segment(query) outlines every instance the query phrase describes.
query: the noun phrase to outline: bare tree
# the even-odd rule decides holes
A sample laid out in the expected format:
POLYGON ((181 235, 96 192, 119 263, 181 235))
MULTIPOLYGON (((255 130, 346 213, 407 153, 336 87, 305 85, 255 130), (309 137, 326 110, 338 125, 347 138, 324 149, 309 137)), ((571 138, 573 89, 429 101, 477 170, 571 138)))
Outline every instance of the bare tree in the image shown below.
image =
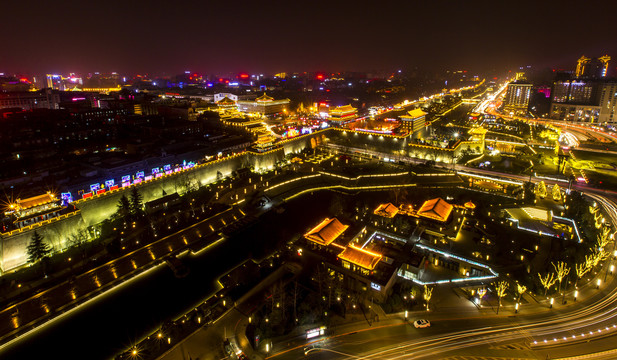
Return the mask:
POLYGON ((544 296, 546 296, 549 288, 554 285, 557 280, 554 273, 549 273, 548 275, 547 273, 545 277, 542 277, 542 275, 538 273, 538 276, 541 283, 545 290, 544 296))
POLYGON ((426 285, 424 285, 424 296, 423 294, 424 299, 426 302, 426 310, 429 311, 429 306, 430 300, 432 297, 433 289, 435 288, 429 287, 426 285))
POLYGON ((520 300, 523 294, 526 292, 527 288, 526 286, 522 285, 517 282, 517 286, 516 290, 518 295, 517 298, 517 303, 521 301, 520 300))
POLYGON ((588 272, 592 269, 594 260, 593 255, 594 254, 590 254, 585 256, 585 261, 579 264, 575 264, 575 269, 577 277, 575 284, 575 288, 577 288, 578 281, 588 272))
POLYGON ((568 267, 567 266, 565 262, 561 261, 560 260, 557 264, 551 263, 554 268, 556 273, 556 277, 559 283, 558 292, 562 291, 561 290, 561 287, 562 281, 570 272, 570 268, 568 267))
POLYGON ((499 312, 499 310, 501 306, 501 300, 506 294, 506 292, 508 288, 508 282, 506 281, 501 281, 497 283, 492 284, 495 286, 496 293, 498 297, 498 302, 497 315, 499 312))

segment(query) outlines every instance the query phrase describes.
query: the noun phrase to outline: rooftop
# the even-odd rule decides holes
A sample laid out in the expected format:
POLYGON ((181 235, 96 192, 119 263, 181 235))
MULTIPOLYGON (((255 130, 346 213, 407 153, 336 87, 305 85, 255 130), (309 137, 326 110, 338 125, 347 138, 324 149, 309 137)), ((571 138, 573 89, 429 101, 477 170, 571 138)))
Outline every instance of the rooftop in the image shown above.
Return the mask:
POLYGON ((375 209, 374 214, 379 215, 385 217, 392 218, 398 213, 399 209, 391 203, 387 203, 385 204, 381 204, 375 209))
POLYGON ((269 102, 274 100, 274 98, 269 96, 264 92, 264 94, 256 99, 255 101, 258 102, 269 102))
POLYGON ((341 106, 337 106, 336 108, 330 110, 330 114, 335 113, 344 113, 355 112, 357 109, 348 104, 348 105, 341 106))
POLYGON ((18 209, 26 209, 56 201, 57 199, 54 194, 47 193, 33 197, 25 199, 17 199, 15 204, 18 209))
POLYGON ((453 206, 441 198, 434 198, 436 199, 427 200, 417 212, 418 216, 420 216, 444 222, 447 220, 453 208, 453 206))
POLYGON ((353 245, 349 245, 339 254, 339 258, 346 260, 361 267, 371 270, 373 270, 382 258, 381 254, 374 253, 357 247, 353 245))
POLYGON ((330 219, 326 218, 318 225, 306 234, 304 235, 307 239, 319 244, 326 246, 333 242, 337 238, 348 228, 348 225, 343 225, 338 219, 334 218, 330 219))
POLYGON ((423 111, 419 108, 417 108, 407 112, 407 115, 403 115, 406 116, 414 118, 418 118, 427 115, 427 113, 423 111))

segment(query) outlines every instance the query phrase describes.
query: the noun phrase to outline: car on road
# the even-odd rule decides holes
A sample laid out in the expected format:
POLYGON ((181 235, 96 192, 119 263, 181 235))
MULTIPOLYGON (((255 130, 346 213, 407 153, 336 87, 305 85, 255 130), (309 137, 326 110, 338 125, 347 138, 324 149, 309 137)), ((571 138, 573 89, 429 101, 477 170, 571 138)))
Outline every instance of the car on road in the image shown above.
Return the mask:
POLYGON ((304 352, 305 356, 312 352, 319 351, 321 350, 321 346, 318 344, 312 344, 305 347, 304 348, 304 352))
POLYGON ((416 320, 413 324, 415 328, 426 328, 431 326, 431 322, 425 319, 421 319, 420 320, 416 320))

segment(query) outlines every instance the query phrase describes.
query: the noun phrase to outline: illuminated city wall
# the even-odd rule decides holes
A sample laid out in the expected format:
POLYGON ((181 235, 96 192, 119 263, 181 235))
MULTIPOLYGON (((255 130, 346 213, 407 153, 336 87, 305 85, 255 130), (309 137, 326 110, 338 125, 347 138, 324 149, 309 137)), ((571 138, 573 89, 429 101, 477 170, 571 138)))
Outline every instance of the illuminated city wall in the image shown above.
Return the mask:
POLYGON ((35 228, 57 251, 67 248, 67 238, 78 231, 99 223, 109 218, 116 212, 118 203, 123 194, 130 198, 130 192, 133 186, 137 187, 143 198, 144 203, 160 198, 165 194, 184 193, 188 182, 199 182, 202 186, 216 181, 218 172, 225 176, 231 175, 233 171, 246 167, 254 167, 257 171, 272 168, 277 161, 283 160, 286 154, 298 152, 308 146, 313 146, 325 139, 325 131, 320 133, 307 135, 285 141, 281 147, 264 153, 245 153, 202 165, 179 173, 98 195, 90 199, 73 202, 80 211, 74 215, 45 224, 37 225, 21 232, 15 232, 10 235, 2 235, 0 251, 0 267, 2 271, 7 271, 26 264, 27 260, 26 250, 35 228))
POLYGON ((17 267, 23 265, 27 262, 27 256, 26 249, 29 244, 35 230, 48 242, 53 246, 54 250, 60 250, 66 248, 67 238, 79 230, 86 227, 80 214, 79 212, 68 215, 40 226, 29 227, 21 232, 15 232, 10 236, 2 238, 0 268, 3 272, 17 267))

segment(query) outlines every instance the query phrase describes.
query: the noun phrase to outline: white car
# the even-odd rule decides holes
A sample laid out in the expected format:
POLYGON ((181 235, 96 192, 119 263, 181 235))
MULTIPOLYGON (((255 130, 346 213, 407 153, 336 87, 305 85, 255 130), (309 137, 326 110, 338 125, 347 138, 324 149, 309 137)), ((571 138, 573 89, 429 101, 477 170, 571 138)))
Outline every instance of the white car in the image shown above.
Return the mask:
POLYGON ((423 319, 419 320, 415 320, 413 324, 415 328, 426 328, 431 326, 430 321, 423 319))

